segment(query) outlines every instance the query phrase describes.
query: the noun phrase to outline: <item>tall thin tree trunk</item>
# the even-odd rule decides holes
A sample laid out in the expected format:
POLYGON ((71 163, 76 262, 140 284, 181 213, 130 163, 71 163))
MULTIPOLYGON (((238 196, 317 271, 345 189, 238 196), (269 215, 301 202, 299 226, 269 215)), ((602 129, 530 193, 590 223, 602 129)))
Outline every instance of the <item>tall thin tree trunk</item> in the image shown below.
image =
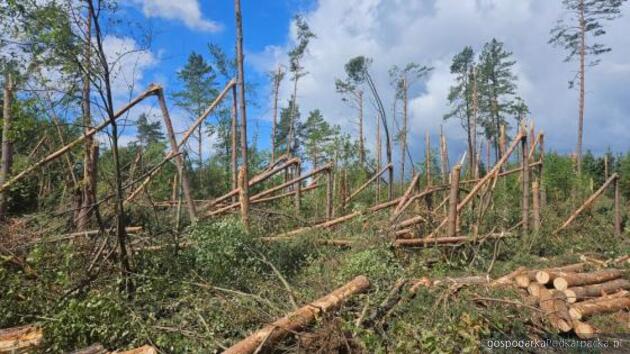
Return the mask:
POLYGON ((248 173, 247 138, 247 117, 246 112, 245 89, 244 67, 242 18, 240 0, 234 0, 235 9, 236 29, 236 41, 238 80, 238 88, 240 108, 241 128, 241 132, 240 136, 241 140, 242 167, 243 179, 243 184, 241 194, 241 215, 244 226, 249 230, 249 216, 248 173))
POLYGON ((432 184, 432 177, 431 172, 432 168, 431 163, 431 154, 430 137, 429 132, 427 129, 425 136, 425 162, 426 166, 425 167, 426 179, 427 187, 430 187, 432 184))
POLYGON ((471 135, 472 155, 470 156, 472 173, 474 178, 478 178, 478 164, 477 143, 476 139, 477 133, 476 124, 477 126, 478 104, 478 98, 477 85, 476 70, 477 70, 474 66, 471 70, 470 76, 472 81, 472 107, 471 130, 471 135))
MULTIPOLYGON (((91 210, 96 201, 96 186, 97 180, 96 175, 96 162, 93 158, 93 151, 94 141, 93 137, 86 137, 84 147, 84 165, 82 199, 82 203, 77 222, 77 231, 85 231, 88 227, 89 219, 92 214, 91 210)), ((83 119, 84 133, 86 133, 92 128, 90 94, 90 79, 91 57, 91 27, 92 15, 88 8, 88 14, 86 20, 86 36, 85 41, 84 64, 85 71, 82 80, 82 102, 81 100, 83 119)))
POLYGON ((359 111, 359 155, 361 167, 364 168, 366 159, 365 146, 364 130, 363 123, 364 118, 363 101, 363 91, 359 90, 357 94, 358 99, 359 111))
POLYGON ((576 160, 577 174, 581 176, 582 164, 582 150, 583 128, 584 116, 585 94, 585 67, 586 45, 586 26, 584 8, 584 0, 580 0, 579 9, 580 44, 579 53, 580 58, 579 69, 579 98, 578 133, 576 151, 576 160))
POLYGON ((294 133, 295 116, 297 112, 297 93, 298 79, 299 77, 297 72, 294 79, 293 95, 292 98, 293 104, 290 111, 289 124, 289 129, 287 137, 287 145, 286 152, 288 155, 292 155, 292 150, 295 131, 294 133))
POLYGON ((440 153, 441 165, 442 183, 447 185, 449 178, 449 164, 447 144, 445 136, 443 132, 443 128, 444 127, 440 126, 440 153))
MULTIPOLYGON (((3 185, 7 180, 11 170, 12 160, 12 147, 11 134, 12 118, 13 82, 12 74, 7 71, 5 78, 5 82, 3 96, 3 119, 2 142, 2 147, 0 167, 0 185, 3 185)), ((0 221, 6 217, 7 205, 7 197, 8 191, 2 191, 0 194, 0 221)))
POLYGON ((232 86, 232 97, 231 120, 231 162, 232 184, 232 189, 237 188, 238 184, 238 155, 237 151, 238 137, 237 138, 238 130, 238 100, 237 95, 236 86, 232 86))
POLYGON ((282 70, 280 66, 278 66, 277 70, 274 77, 274 93, 273 116, 273 120, 271 142, 271 162, 273 163, 275 160, 276 147, 275 143, 277 126, 278 103, 279 97, 279 89, 281 81, 282 70))
POLYGON ((131 271, 131 265, 127 248, 127 234, 125 228, 125 222, 124 199, 118 147, 118 132, 115 113, 113 107, 113 101, 111 85, 111 75, 105 52, 103 48, 101 31, 97 15, 94 10, 93 0, 88 0, 89 12, 92 17, 98 49, 99 60, 103 71, 102 75, 105 86, 104 98, 106 111, 111 129, 112 155, 114 166, 115 205, 116 233, 118 245, 121 276, 123 280, 125 290, 130 294, 134 288, 132 281, 128 278, 131 271))
MULTIPOLYGON (((382 160, 381 151, 382 151, 381 146, 381 133, 380 126, 381 122, 379 117, 380 113, 377 113, 376 118, 377 116, 376 125, 376 171, 375 173, 381 170, 381 164, 382 160)), ((380 200, 381 184, 381 180, 379 176, 376 182, 376 201, 378 202, 380 200)))
POLYGON ((401 140, 401 178, 401 188, 403 188, 404 181, 405 175, 405 155, 407 148, 407 133, 408 111, 408 90, 407 79, 403 78, 402 82, 403 104, 403 116, 401 140))

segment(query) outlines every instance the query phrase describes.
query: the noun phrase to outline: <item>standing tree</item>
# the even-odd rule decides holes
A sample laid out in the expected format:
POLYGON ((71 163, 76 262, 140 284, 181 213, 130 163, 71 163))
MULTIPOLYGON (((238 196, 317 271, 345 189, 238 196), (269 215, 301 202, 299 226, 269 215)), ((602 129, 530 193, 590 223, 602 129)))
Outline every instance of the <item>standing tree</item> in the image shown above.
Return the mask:
POLYGON ((295 101, 291 99, 286 106, 280 110, 280 118, 276 130, 276 134, 274 138, 277 148, 282 151, 285 151, 292 156, 300 156, 301 139, 304 125, 301 120, 300 108, 295 105, 295 101), (289 139, 290 132, 294 132, 294 139, 289 139))
POLYGON ((364 167, 366 158, 365 149, 364 126, 364 92, 359 86, 348 77, 344 80, 337 79, 335 82, 336 91, 343 95, 342 100, 348 103, 358 111, 358 119, 357 123, 359 131, 359 160, 362 168, 364 167))
POLYGON ((467 134, 469 165, 470 174, 476 169, 474 168, 476 149, 475 143, 476 131, 474 121, 473 96, 473 79, 471 74, 475 65, 474 52, 472 48, 468 46, 453 57, 450 72, 456 75, 456 84, 449 89, 448 100, 451 107, 452 111, 444 115, 445 120, 455 117, 461 120, 462 127, 466 130, 467 134))
MULTIPOLYGON (((563 0, 563 4, 566 11, 566 17, 561 18, 551 32, 549 43, 563 48, 568 51, 565 62, 573 61, 578 56, 579 62, 577 74, 569 83, 569 87, 573 88, 576 78, 579 82, 578 121, 578 132, 576 149, 577 161, 577 172, 581 175, 583 126, 584 120, 586 57, 596 57, 601 54, 611 51, 610 47, 595 41, 596 37, 600 37, 606 33, 602 21, 608 21, 618 18, 621 13, 621 7, 626 0, 563 0)), ((589 62, 588 66, 594 66, 599 63, 599 59, 594 59, 589 62)))
POLYGON ((326 160, 326 154, 330 149, 329 147, 335 139, 335 132, 331 127, 324 119, 319 109, 315 110, 310 112, 308 117, 304 124, 303 137, 306 153, 314 168, 316 168, 326 160))
POLYGON ((138 118, 136 124, 137 136, 137 140, 139 145, 144 148, 148 147, 150 145, 163 141, 165 137, 161 129, 161 123, 158 121, 154 122, 150 122, 148 118, 146 113, 142 113, 138 118))
MULTIPOLYGON (((13 156, 13 146, 11 134, 12 129, 11 129, 13 117, 12 117, 14 88, 12 74, 10 68, 5 68, 2 110, 2 139, 0 159, 0 185, 2 185, 6 182, 11 171, 13 156)), ((4 219, 6 215, 7 193, 3 190, 0 194, 0 220, 4 219)))
POLYGON ((242 17, 240 0, 234 0, 235 14, 236 38, 237 83, 238 95, 241 124, 241 149, 242 167, 241 172, 242 176, 241 183, 241 212, 243 224, 249 230, 249 215, 248 174, 247 137, 247 117, 246 112, 245 89, 244 66, 242 17))
MULTIPOLYGON (((184 88, 183 90, 174 94, 175 101, 177 105, 183 108, 189 113, 191 121, 196 120, 204 111, 217 94, 215 86, 216 75, 213 69, 200 54, 192 52, 189 56, 185 67, 176 74, 183 84, 184 88)), ((203 163, 203 126, 199 125, 196 132, 198 163, 198 168, 201 168, 203 163)))
MULTIPOLYGON (((292 106, 295 110, 297 107, 297 94, 298 80, 307 74, 307 73, 301 63, 311 39, 315 38, 315 34, 311 31, 307 22, 300 16, 295 16, 295 24, 297 28, 297 45, 288 53, 290 62, 289 69, 291 73, 293 82, 293 87, 292 100, 295 104, 292 106)), ((295 136, 295 132, 290 128, 288 135, 288 147, 292 146, 295 136)), ((294 119, 294 111, 292 111, 290 115, 290 120, 294 119)), ((294 124, 290 123, 288 127, 292 128, 294 124)), ((291 153, 288 149, 286 153, 291 153)))
POLYGON ((482 125, 487 139, 494 143, 496 161, 501 158, 499 146, 499 136, 502 124, 507 126, 506 115, 511 114, 517 110, 519 117, 528 112, 527 107, 521 99, 517 100, 515 96, 517 85, 517 78, 513 73, 513 67, 516 62, 512 58, 512 53, 504 49, 502 42, 493 39, 485 44, 479 58, 478 76, 476 81, 478 84, 479 110, 482 125))
POLYGON ((269 72, 269 76, 273 83, 273 112, 272 123, 271 146, 271 162, 274 162, 276 157, 276 143, 275 139, 276 135, 278 112, 278 105, 279 93, 280 85, 284 78, 286 73, 281 65, 278 65, 276 70, 269 72))
MULTIPOLYGON (((399 140, 401 151, 401 186, 404 182, 405 174, 405 156, 406 154, 410 156, 407 145, 408 127, 408 101, 409 87, 418 80, 426 76, 433 68, 421 65, 412 62, 407 64, 403 69, 395 65, 389 71, 390 78, 396 91, 395 98, 401 100, 403 104, 402 119, 402 126, 400 130, 399 140)), ((409 162, 413 165, 413 160, 409 162)))
MULTIPOLYGON (((385 109, 377 89, 370 73, 369 72, 369 67, 372 60, 363 56, 359 56, 349 60, 345 65, 345 70, 351 80, 358 83, 367 83, 368 86, 376 103, 380 119, 384 129, 386 144, 386 152, 387 162, 391 167, 392 159, 392 154, 391 137, 387 121, 385 109)), ((393 196, 393 168, 388 168, 388 199, 391 200, 393 196)))

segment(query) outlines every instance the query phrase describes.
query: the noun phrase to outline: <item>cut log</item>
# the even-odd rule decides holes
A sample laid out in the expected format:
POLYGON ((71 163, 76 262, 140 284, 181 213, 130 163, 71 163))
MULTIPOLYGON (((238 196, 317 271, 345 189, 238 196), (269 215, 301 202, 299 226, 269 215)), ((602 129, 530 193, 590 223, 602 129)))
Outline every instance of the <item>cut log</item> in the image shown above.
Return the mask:
POLYGON ((527 290, 529 294, 537 298, 540 296, 540 290, 542 286, 540 284, 531 282, 527 287, 527 290))
POLYGON ((569 303, 575 303, 576 301, 599 297, 608 294, 616 293, 621 290, 630 290, 630 281, 623 279, 618 279, 610 281, 602 283, 576 287, 571 287, 564 290, 564 292, 567 297, 569 303))
POLYGON ((33 325, 24 326, 9 328, 0 330, 0 353, 21 353, 29 351, 41 344, 43 339, 43 333, 41 328, 33 325))
POLYGON ((623 271, 613 269, 611 270, 605 270, 597 272, 587 273, 573 273, 561 274, 555 277, 553 281, 554 288, 563 291, 570 287, 600 283, 619 278, 623 275, 623 271))
POLYGON ((539 272, 577 272, 583 270, 586 265, 585 263, 577 263, 564 266, 558 267, 547 268, 542 270, 533 270, 521 273, 515 277, 515 282, 518 287, 523 288, 527 288, 531 282, 536 281, 536 274, 539 272))
POLYGON ((585 302, 581 302, 574 304, 570 307, 569 313, 572 319, 580 320, 583 318, 596 314, 607 313, 630 309, 630 297, 626 295, 627 296, 620 297, 606 298, 585 302))
POLYGON ((598 331, 596 328, 587 323, 577 320, 572 320, 571 322, 574 329, 575 334, 580 338, 583 339, 589 339, 593 337, 598 331))
POLYGON ((264 347, 272 344, 280 340, 289 333, 299 330, 315 319, 317 315, 327 312, 340 306, 346 299, 355 294, 366 290, 370 284, 368 279, 364 276, 358 276, 348 283, 329 294, 279 319, 256 332, 227 349, 224 354, 237 354, 253 353, 260 347, 264 347))
POLYGON ((109 352, 100 344, 94 344, 90 346, 82 349, 77 350, 71 353, 72 354, 106 354, 109 352))
POLYGON ((561 308, 561 304, 562 300, 559 294, 563 294, 557 291, 551 291, 539 285, 539 294, 538 298, 540 307, 544 312, 546 318, 552 326, 562 332, 567 332, 571 330, 572 326, 567 320, 562 318, 558 308, 561 308))
POLYGON ((158 352, 155 348, 149 345, 144 345, 144 346, 126 351, 116 351, 111 354, 157 354, 158 352))

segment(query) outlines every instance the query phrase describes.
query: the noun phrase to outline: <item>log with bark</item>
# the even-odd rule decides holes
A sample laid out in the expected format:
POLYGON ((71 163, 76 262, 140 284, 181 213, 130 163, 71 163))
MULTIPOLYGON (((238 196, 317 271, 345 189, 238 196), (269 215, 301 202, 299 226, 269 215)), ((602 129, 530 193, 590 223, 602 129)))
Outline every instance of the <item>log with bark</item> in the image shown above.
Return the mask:
POLYGON ((30 351, 41 344, 43 339, 43 333, 40 327, 33 325, 26 325, 24 326, 16 327, 0 330, 0 353, 21 353, 30 351))
POLYGON ((630 281, 623 279, 616 279, 598 284, 596 284, 581 286, 571 287, 564 290, 563 291, 567 297, 569 303, 573 303, 577 301, 603 296, 607 294, 611 294, 623 290, 630 290, 630 281))
POLYGON ((369 280, 364 276, 359 276, 327 295, 283 317, 255 332, 246 338, 236 343, 225 351, 224 354, 237 354, 254 353, 279 341, 289 333, 297 331, 303 328, 312 321, 320 314, 328 312, 337 308, 347 299, 351 296, 367 289, 370 285, 369 280))
POLYGON ((572 319, 581 320, 582 318, 597 314, 616 312, 618 311, 630 309, 630 296, 628 296, 628 292, 624 292, 624 296, 619 297, 615 296, 609 297, 604 297, 600 299, 575 303, 570 307, 569 312, 572 319))
POLYGON ((620 270, 612 269, 610 270, 605 270, 589 273, 573 273, 559 274, 554 277, 553 284, 555 289, 562 291, 570 287, 593 284, 597 284, 622 277, 624 273, 620 270))

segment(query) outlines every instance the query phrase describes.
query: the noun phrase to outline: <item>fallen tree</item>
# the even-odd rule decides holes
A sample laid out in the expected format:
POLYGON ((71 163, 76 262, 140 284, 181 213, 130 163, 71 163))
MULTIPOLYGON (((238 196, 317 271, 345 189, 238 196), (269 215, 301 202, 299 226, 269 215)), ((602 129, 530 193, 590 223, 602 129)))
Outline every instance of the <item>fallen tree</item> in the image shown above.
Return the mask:
POLYGON ((254 353, 265 347, 277 342, 289 333, 294 332, 301 329, 316 318, 319 314, 327 312, 338 307, 348 298, 367 289, 370 285, 369 280, 364 276, 359 276, 327 295, 311 303, 304 306, 257 331, 246 338, 238 342, 226 350, 223 354, 237 354, 254 353))
POLYGON ((23 352, 38 346, 43 342, 43 332, 40 327, 33 325, 26 325, 23 326, 5 329, 0 330, 0 353, 5 353, 23 352))
POLYGON ((517 286, 521 288, 527 288, 532 281, 536 281, 536 274, 539 272, 576 272, 580 271, 584 269, 586 265, 585 263, 578 263, 564 266, 543 269, 541 270, 530 270, 516 276, 514 280, 517 286))

